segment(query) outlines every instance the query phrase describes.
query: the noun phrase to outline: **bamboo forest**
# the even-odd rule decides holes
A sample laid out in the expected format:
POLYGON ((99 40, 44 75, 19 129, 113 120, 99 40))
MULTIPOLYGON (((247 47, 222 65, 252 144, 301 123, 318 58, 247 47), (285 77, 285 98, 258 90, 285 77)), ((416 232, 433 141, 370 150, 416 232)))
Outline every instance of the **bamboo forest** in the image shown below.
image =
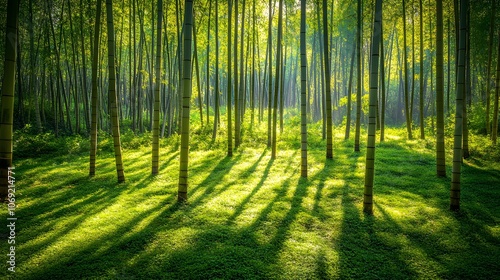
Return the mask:
POLYGON ((1 279, 460 279, 498 279, 500 272, 500 154, 499 127, 500 59, 500 0, 43 0, 0 0, 0 195, 2 223, 0 229, 1 279))

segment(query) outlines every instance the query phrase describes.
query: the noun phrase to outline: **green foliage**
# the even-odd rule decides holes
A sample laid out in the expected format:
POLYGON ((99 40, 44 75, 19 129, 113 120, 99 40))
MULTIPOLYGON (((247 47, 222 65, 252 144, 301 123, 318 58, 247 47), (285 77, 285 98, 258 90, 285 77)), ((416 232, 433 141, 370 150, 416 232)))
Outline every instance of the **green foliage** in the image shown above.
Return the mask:
MULTIPOLYGON (((468 121, 468 126, 469 130, 475 133, 479 134, 486 135, 486 109, 484 104, 480 103, 474 103, 469 107, 468 115, 467 113, 468 121)), ((491 116, 490 119, 491 121, 491 116)))
POLYGON ((455 118, 455 114, 453 113, 446 116, 445 117, 445 138, 448 138, 453 139, 454 133, 455 118))
POLYGON ((88 151, 90 146, 90 140, 79 135, 68 137, 57 137, 52 133, 32 134, 29 132, 30 128, 28 125, 25 129, 15 131, 14 138, 14 158, 27 158, 41 156, 47 156, 49 155, 56 156, 76 154, 81 154, 88 151))
POLYGON ((140 135, 136 135, 132 130, 127 130, 121 134, 121 138, 122 148, 125 149, 136 149, 150 145, 152 145, 152 133, 148 131, 147 131, 140 135))
POLYGON ((470 155, 473 159, 477 161, 486 160, 496 162, 500 162, 500 142, 495 146, 493 145, 491 140, 487 137, 471 133, 469 135, 469 149, 470 155))
MULTIPOLYGON (((58 156, 72 154, 78 155, 87 154, 90 148, 90 138, 79 135, 57 137, 52 133, 34 134, 31 126, 28 125, 23 129, 16 131, 14 137, 14 153, 15 157, 23 158, 38 157, 48 155, 58 156)), ((152 142, 152 133, 147 131, 141 134, 136 134, 129 129, 125 129, 121 134, 121 139, 122 149, 127 150, 132 150, 150 146, 152 142)), ((114 153, 113 139, 109 133, 102 131, 98 131, 98 152, 114 153)), ((164 138, 163 142, 169 144, 176 141, 176 137, 172 137, 167 140, 164 138)))

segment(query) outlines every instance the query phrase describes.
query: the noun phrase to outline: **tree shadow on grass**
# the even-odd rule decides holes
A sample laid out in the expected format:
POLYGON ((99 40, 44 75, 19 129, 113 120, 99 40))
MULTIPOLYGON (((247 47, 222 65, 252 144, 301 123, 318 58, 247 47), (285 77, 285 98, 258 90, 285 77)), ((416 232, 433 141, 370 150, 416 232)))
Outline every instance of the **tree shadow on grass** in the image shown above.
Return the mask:
MULTIPOLYGON (((44 265, 32 271, 23 271, 21 266, 20 273, 24 279, 63 279, 94 278, 107 274, 105 263, 116 264, 117 259, 121 260, 123 265, 129 261, 139 252, 143 252, 151 242, 158 224, 159 216, 166 215, 165 218, 174 213, 179 207, 177 203, 170 204, 175 194, 171 194, 160 203, 139 215, 133 216, 114 231, 97 236, 92 236, 93 241, 82 244, 78 247, 62 251, 57 257, 52 255, 52 261, 43 263, 44 265), (147 218, 155 215, 156 212, 161 214, 152 219, 150 225, 141 230, 135 231, 133 230, 147 218)), ((83 219, 88 219, 91 217, 87 215, 83 219)), ((57 240, 51 240, 54 244, 57 240)), ((41 258, 46 257, 42 255, 41 258)))
MULTIPOLYGON (((444 211, 448 211, 451 170, 451 162, 447 162, 447 178, 437 177, 435 172, 436 168, 435 155, 427 151, 416 151, 409 147, 396 142, 383 144, 379 151, 387 145, 392 148, 397 148, 397 152, 393 152, 382 157, 376 157, 376 168, 375 187, 383 185, 383 188, 378 187, 379 195, 389 195, 398 194, 408 199, 422 198, 426 204, 440 209, 444 211), (413 197, 404 193, 418 195, 413 197)), ((499 189, 495 186, 500 185, 500 170, 493 167, 488 168, 486 164, 478 159, 470 159, 464 161, 461 170, 461 203, 463 209, 470 208, 476 215, 480 213, 484 222, 490 224, 499 219, 500 207, 496 198, 499 189)))
MULTIPOLYGON (((176 195, 172 194, 156 206, 138 215, 133 216, 111 232, 106 233, 102 236, 94 237, 92 241, 71 252, 64 252, 62 257, 33 271, 21 273, 28 279, 66 279, 70 277, 116 277, 121 278, 130 276, 142 279, 204 279, 223 278, 227 279, 256 278, 269 278, 269 275, 279 275, 279 264, 277 260, 289 235, 290 227, 299 212, 303 211, 301 207, 302 199, 307 191, 307 183, 298 183, 292 198, 285 197, 290 188, 293 174, 273 190, 274 196, 251 224, 244 226, 236 226, 230 222, 230 216, 227 217, 228 224, 194 224, 190 220, 195 212, 194 206, 204 203, 204 197, 220 196, 230 183, 226 185, 217 185, 231 163, 223 158, 208 176, 220 176, 219 180, 201 182, 208 184, 209 192, 202 192, 208 187, 199 185, 196 191, 201 193, 196 196, 195 200, 187 204, 169 203, 176 195), (185 232, 183 240, 179 240, 178 231, 185 232), (135 229, 141 223, 141 229, 135 229), (109 262, 109 266, 101 265, 109 262), (184 270, 189 265, 189 271, 184 270)), ((240 171, 246 174, 256 170, 265 152, 246 170, 240 171)), ((241 209, 252 198, 242 201, 241 209)), ((269 172, 270 162, 264 172, 269 172)))
MULTIPOLYGON (((279 187, 274 189, 274 196, 259 214, 252 223, 244 226, 236 226, 232 223, 235 215, 229 216, 226 223, 203 227, 196 231, 187 243, 180 249, 171 251, 166 255, 162 246, 158 246, 148 253, 142 254, 134 265, 123 267, 125 274, 142 269, 147 271, 145 275, 150 278, 179 279, 266 279, 279 276, 284 272, 278 263, 278 259, 285 242, 289 239, 289 229, 299 212, 303 211, 301 206, 302 200, 307 191, 307 184, 298 184, 291 200, 285 197, 291 183, 290 176, 279 187), (290 204, 285 212, 282 203, 290 204), (189 271, 184 270, 189 266, 189 271)), ((244 199, 239 207, 243 207, 245 203, 244 199)), ((238 213, 237 208, 234 213, 238 213)))
POLYGON ((314 213, 319 214, 320 220, 322 220, 326 218, 326 211, 319 206, 321 199, 322 201, 323 195, 323 190, 325 186, 325 182, 334 165, 333 161, 329 160, 327 160, 322 170, 314 176, 312 178, 308 178, 309 181, 314 181, 317 177, 319 181, 317 184, 315 197, 314 199, 314 203, 312 211, 314 213))
MULTIPOLYGON (((170 154, 165 161, 160 159, 159 174, 155 176, 151 175, 151 162, 148 162, 149 164, 141 166, 140 168, 136 168, 136 170, 141 170, 141 172, 133 172, 141 174, 142 171, 147 170, 149 176, 138 176, 140 179, 136 181, 128 180, 133 186, 128 188, 128 193, 132 193, 138 190, 148 187, 151 182, 157 180, 157 177, 162 176, 165 172, 169 165, 174 159, 178 157, 179 153, 178 151, 174 151, 170 154)), ((139 175, 132 174, 135 178, 139 175)))
MULTIPOLYGON (((19 235, 28 240, 37 239, 37 241, 23 247, 23 251, 32 252, 39 252, 46 248, 76 228, 90 216, 97 214, 108 207, 113 204, 121 193, 117 191, 101 189, 88 195, 76 203, 67 204, 68 200, 64 203, 53 202, 52 204, 47 204, 43 206, 35 205, 31 207, 21 208, 15 213, 24 220, 29 218, 29 224, 21 222, 19 229, 19 235), (69 215, 73 215, 75 217, 61 226, 59 219, 69 215), (42 234, 42 236, 35 236, 36 232, 42 234), (33 217, 33 213, 41 213, 33 217), (85 206, 91 205, 91 208, 85 206)), ((77 199, 81 198, 72 198, 72 200, 77 199)))
MULTIPOLYGON (((295 190, 290 203, 290 208, 285 215, 278 224, 277 231, 274 236, 269 243, 272 249, 270 256, 272 258, 271 263, 268 267, 268 272, 276 275, 283 275, 288 272, 282 267, 278 261, 279 254, 281 253, 286 241, 290 239, 290 229, 292 224, 296 219, 299 213, 307 211, 302 206, 302 202, 304 198, 307 194, 308 189, 310 185, 304 182, 307 180, 301 177, 296 185, 295 190)), ((288 179, 283 186, 283 188, 288 188, 289 182, 288 179)), ((264 217, 263 216, 261 220, 262 222, 264 217)))
POLYGON ((399 221, 394 218, 379 204, 375 204, 377 211, 383 215, 381 221, 394 229, 408 240, 406 247, 401 246, 399 253, 408 265, 414 265, 410 260, 416 255, 425 255, 427 269, 434 273, 431 278, 437 277, 467 279, 494 279, 500 271, 497 261, 500 256, 498 249, 500 245, 500 240, 491 234, 482 221, 478 222, 472 213, 466 212, 454 213, 444 210, 442 215, 450 218, 451 224, 442 226, 438 225, 433 229, 425 228, 425 221, 417 221, 417 226, 408 224, 403 221, 399 221))
MULTIPOLYGON (((111 231, 99 236, 89 236, 89 242, 62 252, 60 258, 54 258, 49 263, 41 261, 37 269, 21 272, 20 276, 31 279, 108 278, 165 279, 258 279, 281 278, 397 278, 408 279, 424 277, 427 270, 431 270, 430 278, 474 278, 474 274, 484 278, 494 278, 498 273, 496 262, 498 253, 498 239, 491 233, 497 219, 494 188, 478 193, 459 215, 444 211, 438 214, 450 217, 453 223, 443 230, 458 228, 460 239, 455 241, 471 248, 465 251, 449 248, 442 235, 436 235, 405 225, 404 221, 387 210, 392 206, 375 202, 376 216, 362 215, 360 209, 362 201, 362 178, 358 175, 361 154, 342 152, 332 161, 326 161, 322 169, 307 179, 297 179, 296 171, 290 171, 291 159, 285 170, 276 170, 285 174, 283 182, 269 188, 268 176, 274 172, 272 160, 262 167, 266 149, 246 170, 232 169, 243 157, 223 158, 214 165, 213 160, 199 160, 196 170, 207 170, 207 176, 188 191, 191 199, 187 204, 175 204, 176 191, 168 191, 160 201, 152 202, 146 198, 136 203, 157 203, 150 208, 137 214, 132 212, 111 231), (340 228, 323 229, 309 229, 324 238, 326 230, 340 231, 338 238, 314 245, 319 247, 315 253, 316 270, 311 274, 301 274, 289 270, 282 258, 289 258, 290 246, 296 241, 297 220, 305 213, 309 213, 326 225, 336 218, 328 207, 335 207, 338 199, 341 209, 340 228), (220 199, 239 181, 257 172, 256 176, 261 176, 251 190, 246 190, 230 213, 209 214, 208 221, 200 221, 197 216, 212 199, 220 199), (460 271, 464 260, 460 255, 474 250, 484 252, 481 257, 474 261, 477 271, 460 271), (264 190, 268 197, 259 204, 263 207, 253 216, 243 216, 264 190), (327 254, 334 250, 338 256, 339 271, 332 269, 335 265, 327 254), (316 187, 310 211, 303 199, 316 187), (416 268, 412 263, 412 256, 422 261, 421 254, 425 256, 426 264, 416 268), (242 215, 249 223, 238 223, 242 219, 242 215), (213 223, 214 215, 221 219, 213 223)), ((405 188, 396 183, 385 186, 385 191, 376 188, 376 197, 393 195, 399 199, 404 192, 422 195, 433 186, 405 188)), ((409 150, 399 149, 400 161, 407 157, 430 168, 429 159, 409 150)), ((91 210, 102 202, 107 208, 116 202, 104 196, 94 201, 89 199, 90 208, 86 220, 92 219, 97 211, 91 210)), ((441 188, 447 199, 449 183, 437 178, 434 183, 441 188)), ((403 165, 397 161, 382 162, 380 166, 397 165, 403 165)), ((309 255, 299 255, 295 267, 302 267, 302 259, 309 255)), ((54 244, 70 231, 50 241, 54 244)), ((421 219, 435 214, 422 212, 421 219)), ((25 256, 20 261, 37 261, 25 256)), ((79 230, 77 223, 71 231, 79 230)), ((43 244, 42 251, 51 244, 43 244)), ((484 185, 492 180, 484 179, 484 185)), ((55 201, 64 200, 61 195, 55 201)))
POLYGON ((464 164, 463 169, 463 177, 464 189, 476 185, 482 189, 470 189, 462 193, 462 209, 460 213, 454 214, 448 210, 450 181, 446 178, 436 178, 434 156, 420 152, 396 143, 391 143, 398 147, 389 154, 382 154, 376 159, 375 198, 375 216, 360 215, 362 193, 346 184, 342 201, 343 217, 341 234, 339 241, 340 251, 340 278, 395 278, 408 279, 426 277, 432 278, 491 279, 500 272, 495 260, 500 258, 500 253, 497 249, 500 245, 500 240, 492 234, 490 227, 494 227, 498 217, 493 209, 498 209, 498 203, 491 198, 498 192, 487 186, 499 180, 490 175, 499 173, 492 170, 486 172, 464 164), (346 193, 356 194, 354 200, 349 199, 346 193), (357 199, 356 205, 352 203, 357 199))
MULTIPOLYGON (((218 163, 212 170, 205 178, 205 179, 194 187, 188 190, 188 197, 196 197, 193 199, 188 199, 187 203, 186 203, 189 208, 195 207, 201 203, 206 197, 214 192, 219 193, 226 189, 217 189, 217 187, 223 179, 231 170, 241 157, 240 153, 238 155, 231 157, 225 157, 221 159, 218 163), (202 192, 201 194, 197 194, 198 191, 202 192)), ((207 166, 212 166, 211 161, 207 160, 206 162, 207 166)))
MULTIPOLYGON (((154 251, 154 255, 149 253, 148 248, 156 239, 155 237, 171 230, 182 230, 186 221, 193 211, 193 207, 201 203, 204 196, 208 196, 213 191, 216 195, 222 192, 215 186, 234 164, 231 159, 224 158, 214 168, 208 177, 215 180, 204 181, 190 191, 204 190, 206 191, 187 204, 171 203, 176 194, 171 195, 156 206, 138 215, 134 216, 110 233, 97 237, 93 237, 93 241, 77 250, 63 253, 64 257, 44 265, 42 269, 31 272, 23 272, 27 279, 65 279, 69 277, 99 277, 99 275, 114 275, 119 278, 131 274, 141 278, 151 278, 166 277, 155 274, 155 268, 151 266, 155 259, 166 252, 154 251), (134 230, 137 225, 145 222, 147 219, 147 226, 140 230, 134 230), (107 262, 111 263, 111 267, 107 268, 101 264, 107 262), (113 244, 105 246, 111 238, 113 244), (150 271, 143 270, 144 267, 149 267, 150 271), (117 264, 116 259, 120 260, 117 264), (213 177, 220 177, 219 179, 213 177)), ((251 168, 255 169, 265 152, 251 168)), ((209 238, 213 231, 209 231, 203 239, 209 238)), ((161 275, 169 271, 162 270, 161 275)), ((92 214, 84 218, 90 219, 92 214)), ((202 244, 205 249, 207 244, 202 244)), ((165 246, 161 243, 160 247, 165 246)), ((159 267, 164 266, 160 263, 159 267)))
POLYGON ((343 214, 343 219, 338 242, 339 264, 340 269, 339 278, 343 279, 347 278, 360 279, 410 279, 416 276, 415 272, 405 265, 406 261, 398 254, 393 253, 396 250, 401 250, 404 248, 389 246, 382 241, 376 232, 379 224, 384 222, 370 215, 361 214, 359 209, 356 205, 360 204, 362 196, 362 192, 353 190, 349 184, 345 184, 342 190, 342 196, 341 203, 343 214))
POLYGON ((321 208, 320 204, 323 200, 323 191, 327 180, 331 180, 334 177, 346 181, 355 181, 359 179, 353 174, 356 171, 359 160, 362 155, 358 152, 351 152, 349 146, 349 151, 348 153, 345 148, 341 148, 345 153, 335 156, 335 159, 331 160, 324 160, 324 167, 318 172, 307 179, 316 184, 317 188, 314 200, 314 204, 312 212, 318 215, 322 219, 326 218, 326 211, 321 208))
MULTIPOLYGON (((53 250, 54 246, 79 227, 91 217, 97 215, 115 203, 120 195, 122 194, 123 188, 116 188, 114 185, 110 187, 102 187, 100 180, 89 181, 87 175, 79 177, 70 176, 59 184, 43 187, 38 187, 50 192, 56 193, 56 195, 47 196, 47 199, 40 199, 33 202, 24 204, 22 197, 20 200, 20 207, 16 210, 16 214, 20 219, 16 226, 18 238, 16 239, 21 254, 18 255, 18 264, 26 263, 38 258, 43 258, 42 252, 48 252, 53 250)), ((34 189, 21 189, 25 196, 33 196, 33 194, 38 192, 34 189)), ((22 264, 18 269, 22 270, 22 264)))
MULTIPOLYGON (((271 168, 273 161, 274 160, 269 160, 259 182, 257 184, 252 190, 251 193, 246 196, 241 203, 237 206, 232 215, 228 218, 226 223, 227 225, 232 224, 235 220, 242 212, 245 208, 245 207, 256 193, 260 190, 268 176, 270 168, 271 168)), ((256 169, 264 155, 265 155, 266 151, 264 151, 259 158, 248 170, 245 174, 247 174, 247 177, 251 175, 256 169)))

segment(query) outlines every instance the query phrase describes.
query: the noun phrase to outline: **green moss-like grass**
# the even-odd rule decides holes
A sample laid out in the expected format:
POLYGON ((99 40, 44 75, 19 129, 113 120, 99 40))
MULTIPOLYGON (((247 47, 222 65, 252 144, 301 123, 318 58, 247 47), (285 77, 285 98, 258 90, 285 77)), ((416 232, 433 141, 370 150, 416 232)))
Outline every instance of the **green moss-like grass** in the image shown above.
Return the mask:
MULTIPOLYGON (((151 147, 125 148, 123 154, 126 182, 117 185, 113 153, 103 149, 98 156, 96 177, 88 178, 88 155, 84 153, 19 159, 15 161, 17 185, 16 274, 1 269, 0 277, 15 275, 19 279, 71 279, 90 278, 159 279, 415 279, 492 279, 500 275, 500 188, 500 164, 478 158, 464 161, 461 211, 456 213, 448 211, 450 179, 435 177, 434 139, 405 141, 403 130, 388 129, 385 143, 377 143, 374 216, 366 216, 362 211, 365 148, 359 153, 353 152, 353 140, 343 141, 343 128, 334 129, 334 160, 326 160, 320 125, 310 125, 309 178, 300 178, 299 128, 289 130, 281 136, 276 160, 270 160, 270 150, 266 149, 265 123, 251 130, 245 127, 242 145, 231 158, 226 157, 224 134, 215 142, 211 142, 209 132, 193 127, 189 177, 188 204, 176 204, 179 158, 177 138, 162 140, 159 176, 151 176, 151 147)), ((7 242, 1 242, 1 252, 8 253, 7 242)), ((448 148, 448 168, 451 161, 451 153, 448 148)), ((6 207, 2 207, 1 214, 6 216, 6 207)))

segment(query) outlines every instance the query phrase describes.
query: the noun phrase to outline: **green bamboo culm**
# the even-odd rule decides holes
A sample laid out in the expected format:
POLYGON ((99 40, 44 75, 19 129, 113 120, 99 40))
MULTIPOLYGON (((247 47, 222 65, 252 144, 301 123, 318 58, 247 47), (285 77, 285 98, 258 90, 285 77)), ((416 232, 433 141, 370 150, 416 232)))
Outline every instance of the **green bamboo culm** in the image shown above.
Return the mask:
POLYGON ((283 0, 279 0, 278 24, 277 47, 276 63, 275 74, 275 80, 273 109, 272 132, 272 147, 271 160, 276 158, 277 149, 276 145, 277 141, 277 118, 278 104, 279 82, 281 78, 281 74, 280 68, 281 70, 280 60, 282 49, 281 44, 282 46, 282 33, 283 29, 282 25, 283 19, 283 0))
MULTIPOLYGON (((227 47, 227 62, 228 60, 227 67, 227 100, 226 104, 227 108, 227 135, 228 139, 227 144, 227 156, 230 157, 233 155, 232 134, 232 121, 231 117, 232 113, 231 100, 232 90, 232 86, 231 63, 232 65, 231 56, 231 47, 227 47)), ((231 46, 231 30, 232 8, 232 0, 229 0, 228 3, 228 33, 227 31, 228 46, 231 46)))
POLYGON ((330 50, 328 42, 329 38, 328 32, 327 9, 327 4, 326 0, 323 0, 323 28, 324 60, 324 65, 325 87, 326 117, 326 137, 327 141, 326 148, 326 159, 333 159, 333 143, 332 120, 332 102, 331 95, 332 97, 331 84, 331 80, 330 53, 329 55, 330 50))
POLYGON ((99 41, 101 10, 102 2, 101 0, 97 0, 96 19, 94 29, 94 35, 93 48, 94 48, 92 60, 92 76, 91 99, 91 128, 90 157, 89 176, 95 176, 96 162, 97 140, 97 132, 98 110, 98 105, 97 80, 97 72, 99 56, 99 41))
POLYGON ((437 0, 436 3, 437 27, 436 38, 436 98, 437 120, 436 148, 437 176, 444 177, 446 176, 444 130, 444 77, 443 54, 443 11, 442 0, 437 0))
POLYGON ((362 0, 357 0, 357 22, 356 45, 356 54, 357 76, 357 84, 356 107, 355 133, 355 140, 354 149, 355 153, 360 151, 360 134, 361 124, 360 126, 361 118, 361 113, 362 105, 361 107, 362 97, 361 99, 362 92, 361 77, 362 79, 361 66, 361 49, 362 27, 362 0))
POLYGON ((367 147, 365 171, 364 199, 363 202, 363 211, 368 214, 373 214, 373 196, 374 174, 375 149, 376 133, 376 123, 377 99, 379 76, 379 60, 380 40, 382 16, 382 0, 377 0, 375 6, 375 12, 371 50, 371 57, 369 83, 370 87, 369 98, 369 117, 368 132, 367 147))
POLYGON ((161 44, 162 40, 161 36, 162 22, 162 0, 158 0, 157 7, 158 12, 157 13, 158 17, 157 24, 157 32, 156 65, 156 77, 154 95, 153 129, 152 158, 152 175, 158 174, 159 170, 159 137, 160 127, 159 123, 160 115, 160 98, 161 76, 161 44))
MULTIPOLYGON (((500 81, 500 58, 498 59, 497 60, 497 68, 496 73, 497 71, 496 80, 496 88, 494 98, 494 103, 493 120, 493 124, 491 136, 492 141, 493 145, 496 145, 497 141, 498 129, 498 123, 499 107, 499 103, 500 81)), ((500 39, 499 40, 498 50, 497 54, 500 54, 500 39)), ((500 31, 499 29, 498 34, 498 38, 500 38, 500 31)))
POLYGON ((192 92, 191 71, 191 55, 193 15, 193 0, 186 0, 185 3, 184 26, 184 52, 182 80, 183 84, 182 109, 181 141, 180 162, 180 168, 178 190, 178 201, 181 202, 187 201, 188 179, 188 161, 189 145, 190 123, 190 101, 192 92))
POLYGON ((306 0, 301 0, 300 42, 300 48, 301 86, 301 177, 307 178, 307 167, 308 166, 307 161, 307 101, 307 66, 306 43, 306 0))
POLYGON ((462 0, 460 9, 459 34, 458 65, 456 96, 456 103, 454 137, 453 162, 452 169, 452 176, 450 194, 450 210, 455 211, 460 211, 460 205, 461 172, 462 158, 463 120, 464 92, 465 94, 465 72, 466 32, 466 14, 467 0, 462 0))
POLYGON ((5 37, 5 52, 3 84, 1 100, 0 129, 0 200, 3 201, 7 198, 9 182, 9 168, 12 167, 13 141, 13 123, 14 101, 15 81, 17 50, 17 32, 18 24, 19 4, 19 0, 9 0, 7 6, 6 36, 5 37))
POLYGON ((113 19, 113 13, 112 0, 106 0, 107 29, 108 33, 108 60, 109 78, 108 95, 111 112, 111 116, 112 133, 113 137, 115 158, 118 181, 120 183, 125 181, 124 169, 123 168, 120 134, 118 111, 116 90, 115 55, 115 37, 113 19))

